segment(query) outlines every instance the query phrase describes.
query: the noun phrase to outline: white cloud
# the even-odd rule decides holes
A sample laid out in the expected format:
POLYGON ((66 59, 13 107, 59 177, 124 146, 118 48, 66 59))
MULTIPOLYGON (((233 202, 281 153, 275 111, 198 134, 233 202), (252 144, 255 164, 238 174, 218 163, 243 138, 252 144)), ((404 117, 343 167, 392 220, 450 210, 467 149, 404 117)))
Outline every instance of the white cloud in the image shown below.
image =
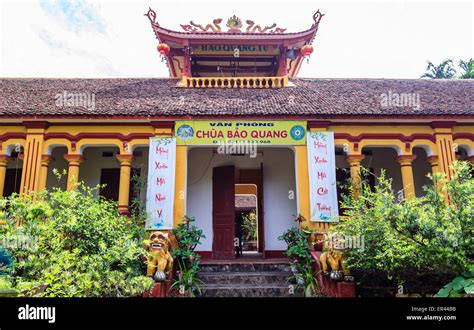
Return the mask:
POLYGON ((117 2, 107 1, 76 1, 68 8, 66 0, 14 1, 1 1, 0 39, 2 46, 0 61, 0 76, 9 77, 168 77, 168 71, 156 52, 157 42, 145 14, 150 6, 157 12, 157 19, 162 26, 180 31, 180 25, 192 21, 206 24, 216 17, 226 19, 235 14, 244 20, 250 19, 261 25, 268 25, 274 22, 291 32, 307 29, 312 23, 312 14, 319 8, 325 15, 314 43, 315 50, 308 65, 304 62, 300 75, 308 77, 354 77, 417 78, 423 73, 427 59, 437 63, 447 57, 456 59, 473 57, 473 5, 471 1, 420 2, 410 1, 351 1, 325 0, 317 1, 299 0, 251 1, 229 2, 213 0, 195 1, 152 1, 132 0, 117 2))

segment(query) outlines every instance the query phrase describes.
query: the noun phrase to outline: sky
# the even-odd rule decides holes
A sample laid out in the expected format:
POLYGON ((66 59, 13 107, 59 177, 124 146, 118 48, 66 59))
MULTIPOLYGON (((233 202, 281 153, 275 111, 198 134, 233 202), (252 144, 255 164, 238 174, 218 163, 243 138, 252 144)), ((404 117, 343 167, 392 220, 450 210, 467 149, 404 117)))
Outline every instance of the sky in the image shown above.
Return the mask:
POLYGON ((156 51, 157 42, 148 20, 144 15, 150 7, 157 12, 157 19, 161 26, 175 30, 181 30, 180 25, 192 21, 206 25, 216 18, 226 19, 235 14, 243 20, 250 19, 263 26, 275 23, 291 32, 306 30, 313 24, 312 15, 318 9, 325 14, 321 21, 318 33, 313 43, 314 51, 308 63, 304 63, 299 73, 299 77, 324 78, 417 78, 425 71, 427 60, 438 63, 447 58, 466 60, 474 56, 474 0, 462 1, 394 1, 374 0, 370 1, 308 0, 242 0, 238 1, 131 0, 114 1, 106 0, 0 0, 0 77, 91 78, 136 77, 168 77, 168 70, 156 51))

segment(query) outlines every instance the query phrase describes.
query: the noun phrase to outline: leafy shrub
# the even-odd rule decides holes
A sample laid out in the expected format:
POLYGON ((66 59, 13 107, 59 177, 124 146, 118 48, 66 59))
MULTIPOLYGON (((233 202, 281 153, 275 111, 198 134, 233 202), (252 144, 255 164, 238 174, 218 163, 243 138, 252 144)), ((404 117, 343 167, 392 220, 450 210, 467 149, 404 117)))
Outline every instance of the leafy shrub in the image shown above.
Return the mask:
MULTIPOLYGON (((314 295, 317 286, 313 268, 312 266, 313 258, 310 253, 310 245, 308 233, 311 231, 306 227, 298 228, 300 227, 292 227, 283 233, 278 239, 284 241, 287 245, 287 249, 284 254, 291 260, 292 260, 297 270, 296 279, 301 278, 304 283, 304 293, 306 297, 310 297, 314 295)), ((301 222, 305 219, 300 216, 295 218, 295 221, 301 222)))
POLYGON ((145 230, 141 219, 131 218, 119 215, 116 203, 97 196, 92 189, 80 184, 77 190, 69 191, 54 190, 0 199, 0 208, 2 216, 6 223, 3 238, 8 242, 14 242, 8 249, 14 261, 11 274, 15 285, 27 295, 55 297, 132 296, 140 295, 151 286, 152 280, 143 275, 146 266, 143 257, 147 252, 143 244, 145 230))
POLYGON ((473 255, 474 187, 471 165, 465 162, 456 162, 454 169, 454 177, 450 182, 437 175, 430 176, 432 183, 424 187, 425 196, 400 199, 396 197, 391 186, 391 181, 385 178, 384 172, 378 179, 375 187, 372 191, 367 181, 362 181, 362 191, 359 197, 344 196, 342 205, 345 209, 345 215, 350 219, 333 227, 332 231, 341 233, 348 238, 360 235, 365 239, 363 248, 349 250, 347 263, 349 267, 367 273, 375 272, 383 274, 399 283, 411 280, 425 273, 435 272, 458 273, 466 271, 473 255))
POLYGON ((193 297, 201 293, 200 286, 201 282, 197 277, 199 269, 200 256, 194 251, 197 245, 200 244, 200 240, 205 237, 202 230, 190 225, 191 222, 195 221, 194 218, 188 216, 184 216, 183 220, 177 227, 173 229, 173 233, 176 238, 178 246, 177 248, 173 250, 174 261, 178 266, 177 277, 171 287, 172 288, 177 288, 180 294, 193 297))
POLYGON ((474 265, 471 265, 470 270, 455 278, 449 283, 442 288, 434 297, 457 297, 470 296, 474 296, 474 265))

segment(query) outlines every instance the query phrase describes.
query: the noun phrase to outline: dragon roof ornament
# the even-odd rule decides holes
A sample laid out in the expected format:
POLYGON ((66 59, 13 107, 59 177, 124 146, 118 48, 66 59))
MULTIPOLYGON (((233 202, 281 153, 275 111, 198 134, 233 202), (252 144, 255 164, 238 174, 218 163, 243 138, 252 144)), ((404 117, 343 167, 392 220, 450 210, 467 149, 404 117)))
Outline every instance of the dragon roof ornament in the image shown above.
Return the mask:
POLYGON ((243 33, 241 32, 250 33, 284 33, 286 29, 279 28, 275 22, 271 25, 263 27, 257 24, 251 20, 245 20, 246 26, 244 31, 242 31, 244 28, 241 19, 235 15, 234 15, 226 21, 226 25, 229 29, 227 31, 223 31, 220 25, 223 20, 219 18, 214 19, 212 23, 208 24, 205 26, 196 23, 192 21, 188 24, 181 25, 182 29, 186 32, 204 32, 219 33, 223 32, 236 33, 243 33))
MULTIPOLYGON (((227 31, 220 25, 224 23, 222 18, 217 18, 205 26, 197 23, 191 20, 189 24, 180 24, 181 28, 186 32, 191 33, 238 33, 261 34, 284 34, 287 29, 279 28, 276 23, 263 27, 250 20, 245 20, 246 27, 244 27, 241 19, 235 15, 234 15, 226 20, 225 25, 228 29, 227 31)), ((148 12, 145 15, 155 27, 161 27, 156 20, 156 12, 149 8, 148 12)), ((317 28, 321 19, 324 15, 318 10, 313 16, 313 22, 312 28, 317 28)))

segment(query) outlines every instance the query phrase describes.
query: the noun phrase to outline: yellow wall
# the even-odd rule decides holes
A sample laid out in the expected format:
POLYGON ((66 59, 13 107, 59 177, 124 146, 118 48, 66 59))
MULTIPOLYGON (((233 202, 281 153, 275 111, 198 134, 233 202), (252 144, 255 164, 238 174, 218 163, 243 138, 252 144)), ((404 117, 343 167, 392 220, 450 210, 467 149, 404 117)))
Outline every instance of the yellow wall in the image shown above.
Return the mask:
MULTIPOLYGON (((100 123, 94 125, 88 120, 86 125, 74 124, 51 125, 44 128, 27 128, 21 124, 0 126, 0 155, 8 155, 11 148, 16 144, 20 144, 25 148, 23 176, 22 181, 23 192, 41 189, 45 171, 41 169, 42 160, 44 155, 50 155, 53 148, 57 146, 66 146, 70 155, 78 155, 88 146, 114 146, 119 148, 121 154, 130 154, 135 146, 148 146, 150 136, 169 136, 173 133, 171 128, 158 128, 148 123, 133 125, 104 125, 100 123), (33 146, 38 149, 35 153, 33 146)), ((472 154, 474 149, 473 137, 474 133, 474 126, 461 125, 445 128, 433 128, 429 123, 417 125, 379 125, 358 123, 360 124, 342 125, 332 124, 320 129, 334 131, 336 135, 335 143, 337 147, 341 147, 349 155, 357 155, 362 153, 364 147, 379 146, 386 146, 395 148, 399 155, 411 155, 414 147, 423 147, 427 152, 428 156, 434 155, 439 157, 438 169, 449 177, 451 171, 449 167, 455 156, 455 148, 465 148, 472 154)), ((296 169, 298 211, 309 220, 310 213, 307 154, 307 146, 294 146, 296 169)), ((184 215, 185 211, 187 152, 186 146, 178 146, 176 153, 176 167, 174 221, 176 226, 184 215)), ((328 223, 305 223, 317 231, 325 231, 328 227, 328 223)))

